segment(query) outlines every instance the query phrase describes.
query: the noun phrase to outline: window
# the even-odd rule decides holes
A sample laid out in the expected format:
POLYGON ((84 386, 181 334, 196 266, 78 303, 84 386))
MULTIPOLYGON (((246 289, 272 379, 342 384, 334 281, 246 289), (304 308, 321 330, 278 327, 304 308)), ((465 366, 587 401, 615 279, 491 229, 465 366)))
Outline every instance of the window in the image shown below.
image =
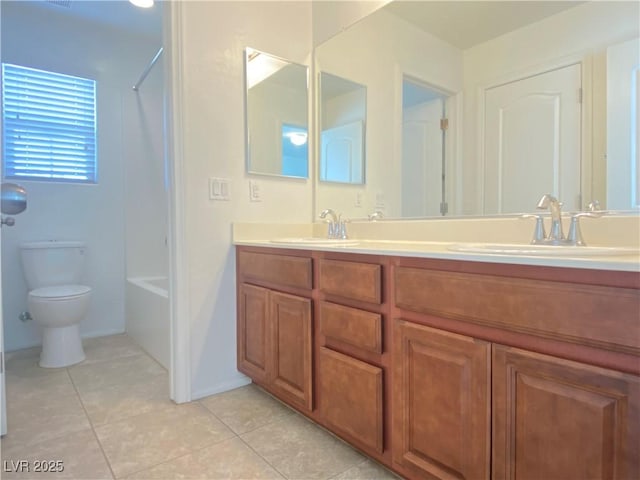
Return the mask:
POLYGON ((82 78, 8 64, 2 64, 2 97, 4 169, 3 174, 5 179, 40 180, 82 183, 96 183, 96 134, 95 81, 82 78))

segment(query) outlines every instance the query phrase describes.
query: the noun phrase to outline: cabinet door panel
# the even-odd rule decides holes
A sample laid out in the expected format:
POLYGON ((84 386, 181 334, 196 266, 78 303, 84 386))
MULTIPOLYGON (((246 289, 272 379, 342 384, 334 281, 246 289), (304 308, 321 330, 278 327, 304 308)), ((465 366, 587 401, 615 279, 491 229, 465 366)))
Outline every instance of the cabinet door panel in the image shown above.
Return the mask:
POLYGON ((496 345, 493 352, 493 441, 494 445, 493 474, 494 479, 536 480, 542 478, 570 478, 613 479, 640 478, 638 425, 640 425, 640 379, 635 376, 512 348, 496 345))
POLYGON ((312 410, 312 337, 311 300, 295 296, 275 292, 271 292, 271 302, 272 375, 271 382, 273 387, 287 399, 308 410, 312 410))
POLYGON ((393 461, 411 469, 428 478, 445 478, 486 479, 489 475, 489 396, 490 344, 467 337, 430 328, 400 320, 396 322, 394 334, 394 378, 393 461))
POLYGON ((238 332, 237 331, 238 369, 256 381, 263 383, 268 380, 269 363, 268 359, 269 351, 268 307, 269 291, 263 288, 242 284, 239 291, 238 332))
POLYGON ((318 386, 319 406, 322 415, 327 423, 336 431, 346 433, 366 446, 378 452, 383 452, 383 376, 382 369, 323 347, 319 351, 319 382, 318 386))

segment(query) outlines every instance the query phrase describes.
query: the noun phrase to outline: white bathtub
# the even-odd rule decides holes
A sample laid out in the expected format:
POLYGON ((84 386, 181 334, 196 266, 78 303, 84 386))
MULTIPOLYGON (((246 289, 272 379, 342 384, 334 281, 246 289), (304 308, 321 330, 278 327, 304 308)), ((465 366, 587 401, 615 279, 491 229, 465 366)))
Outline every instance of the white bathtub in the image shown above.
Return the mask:
POLYGON ((127 279, 126 288, 126 331, 132 338, 156 360, 167 369, 169 369, 170 357, 169 349, 170 335, 170 310, 168 290, 168 277, 134 277, 127 279))

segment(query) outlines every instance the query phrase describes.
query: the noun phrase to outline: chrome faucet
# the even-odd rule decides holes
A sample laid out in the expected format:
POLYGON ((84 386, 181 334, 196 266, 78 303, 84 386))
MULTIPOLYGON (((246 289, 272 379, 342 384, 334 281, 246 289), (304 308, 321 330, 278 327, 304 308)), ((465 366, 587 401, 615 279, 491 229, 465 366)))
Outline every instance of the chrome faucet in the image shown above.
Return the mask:
POLYGON ((583 217, 596 218, 602 216, 602 212, 598 211, 599 206, 596 202, 592 202, 588 207, 590 211, 586 212, 578 212, 571 215, 570 226, 568 236, 565 238, 562 227, 561 209, 562 205, 555 197, 550 194, 544 194, 537 205, 537 209, 549 209, 551 216, 551 225, 549 234, 547 236, 544 228, 543 217, 540 215, 523 215, 522 218, 536 218, 536 226, 533 238, 531 244, 556 245, 581 246, 586 246, 582 236, 579 219, 583 217))
POLYGON ((562 204, 555 197, 550 194, 544 194, 539 201, 537 205, 537 209, 549 209, 551 216, 551 224, 549 233, 542 243, 550 245, 558 245, 564 243, 565 238, 562 227, 561 210, 562 204))
POLYGON ((328 225, 328 229, 327 238, 342 239, 347 239, 348 237, 346 227, 347 220, 342 220, 341 215, 336 213, 331 209, 325 209, 318 215, 322 219, 329 217, 331 218, 327 221, 328 225))

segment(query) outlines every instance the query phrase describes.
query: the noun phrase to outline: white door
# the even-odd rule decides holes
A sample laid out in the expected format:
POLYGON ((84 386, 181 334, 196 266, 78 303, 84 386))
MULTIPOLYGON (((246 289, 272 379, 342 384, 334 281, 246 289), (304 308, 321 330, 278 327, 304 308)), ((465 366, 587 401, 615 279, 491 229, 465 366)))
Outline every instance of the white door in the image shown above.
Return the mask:
POLYGON ((326 129, 321 132, 321 181, 327 181, 360 184, 364 183, 363 156, 363 124, 360 120, 343 125, 326 129))
POLYGON ((534 209, 540 197, 545 193, 552 193, 569 209, 580 209, 581 165, 581 68, 579 63, 485 90, 484 159, 484 214, 528 212, 534 209))
POLYGON ((640 39, 636 38, 607 48, 607 113, 606 117, 607 147, 606 163, 607 161, 606 209, 640 209, 640 39))
POLYGON ((439 216, 442 199, 443 135, 440 122, 443 117, 443 99, 434 100, 403 110, 402 167, 402 205, 401 212, 403 217, 439 216))
MULTIPOLYGON (((7 432, 6 405, 5 380, 4 344, 3 329, 2 302, 2 276, 0 273, 0 396, 1 406, 0 429, 0 435, 5 435, 7 432)), ((0 265, 1 263, 1 246, 2 230, 0 227, 0 265)))

